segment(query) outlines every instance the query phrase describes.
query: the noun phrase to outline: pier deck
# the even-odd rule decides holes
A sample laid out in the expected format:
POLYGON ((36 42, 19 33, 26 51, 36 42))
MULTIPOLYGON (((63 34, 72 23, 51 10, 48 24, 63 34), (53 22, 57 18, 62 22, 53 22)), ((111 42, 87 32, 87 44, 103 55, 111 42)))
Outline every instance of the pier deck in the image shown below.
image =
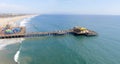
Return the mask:
POLYGON ((89 29, 89 33, 75 33, 72 29, 70 30, 64 30, 51 32, 37 32, 25 33, 21 32, 23 33, 12 34, 8 34, 4 35, 0 34, 0 39, 4 39, 15 38, 23 38, 30 37, 34 37, 47 36, 51 36, 62 35, 71 34, 75 35, 73 34, 79 35, 92 36, 98 35, 97 34, 97 33, 93 31, 90 31, 89 29))

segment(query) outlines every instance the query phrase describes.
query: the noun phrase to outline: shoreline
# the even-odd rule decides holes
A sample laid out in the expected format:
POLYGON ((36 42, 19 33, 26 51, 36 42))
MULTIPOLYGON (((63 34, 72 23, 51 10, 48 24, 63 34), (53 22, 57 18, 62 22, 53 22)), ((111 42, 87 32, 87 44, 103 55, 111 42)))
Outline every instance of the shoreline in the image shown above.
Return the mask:
POLYGON ((23 15, 25 16, 20 16, 12 17, 0 18, 0 26, 3 26, 7 24, 11 24, 12 25, 16 23, 14 22, 16 22, 23 19, 28 18, 35 16, 37 15, 23 15))
MULTIPOLYGON (((34 15, 26 15, 24 16, 20 16, 14 17, 4 18, 0 18, 0 23, 1 21, 0 25, 1 23, 0 27, 3 27, 7 24, 11 24, 9 25, 13 26, 15 25, 16 27, 16 22, 19 22, 17 21, 21 22, 23 21, 19 21, 27 18, 30 18, 36 16, 34 15)), ((3 50, 5 46, 6 47, 8 45, 14 44, 18 42, 8 42, 9 39, 2 39, 4 40, 0 40, 0 50, 3 50)), ((15 40, 17 40, 16 38, 15 40)), ((13 38, 13 40, 14 40, 14 39, 13 38)))
MULTIPOLYGON (((0 42, 0 50, 1 54, 0 55, 0 63, 5 64, 10 64, 8 63, 12 64, 16 64, 16 63, 18 60, 18 55, 16 55, 17 52, 15 52, 19 50, 15 49, 14 49, 10 51, 7 47, 7 46, 12 45, 13 45, 16 46, 16 43, 18 47, 19 46, 19 44, 25 39, 23 38, 18 38, 16 39, 1 39, 0 42), (10 57, 8 56, 14 53, 15 55, 14 56, 10 56, 10 57), (6 61, 5 61, 3 60, 8 60, 6 61), (6 62, 8 61, 9 61, 10 62, 6 62), (15 44, 15 45, 14 45, 14 44, 15 44)), ((15 23, 19 22, 19 24, 23 21, 22 20, 31 18, 36 16, 38 15, 26 15, 24 16, 20 16, 12 17, 0 18, 0 23, 1 21, 0 26, 0 27, 4 27, 6 24, 10 24, 12 26, 16 25, 15 26, 18 24, 15 23)), ((21 25, 18 25, 19 26, 21 25)), ((18 49, 19 49, 20 48, 18 48, 18 49)))

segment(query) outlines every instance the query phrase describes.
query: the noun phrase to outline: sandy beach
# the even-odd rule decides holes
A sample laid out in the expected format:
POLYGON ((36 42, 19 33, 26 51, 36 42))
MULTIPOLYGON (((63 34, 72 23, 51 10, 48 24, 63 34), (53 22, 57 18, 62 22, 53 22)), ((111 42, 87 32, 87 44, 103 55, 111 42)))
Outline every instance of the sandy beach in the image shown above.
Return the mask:
POLYGON ((28 18, 33 16, 35 15, 27 15, 23 16, 19 16, 6 18, 0 18, 0 26, 3 26, 7 24, 13 24, 17 21, 21 20, 25 18, 28 18))
MULTIPOLYGON (((0 42, 0 64, 9 64, 9 63, 11 64, 15 64, 15 60, 14 62, 13 57, 14 56, 13 54, 10 58, 8 55, 10 55, 14 53, 14 54, 17 52, 10 51, 8 50, 10 49, 5 48, 8 46, 14 44, 16 45, 17 44, 19 48, 19 43, 20 45, 21 41, 25 40, 22 38, 18 38, 20 39, 1 39, 0 42), (7 61, 7 62, 6 63, 6 61, 7 61)), ((17 23, 14 22, 22 20, 26 18, 30 18, 36 15, 26 15, 24 16, 20 16, 5 18, 0 18, 0 27, 4 27, 6 24, 11 24, 9 25, 13 26, 17 23)), ((13 50, 15 51, 16 50, 17 51, 17 49, 13 50)))
MULTIPOLYGON (((23 19, 33 17, 35 15, 27 15, 23 16, 19 16, 6 18, 0 18, 0 27, 4 27, 6 24, 10 24, 11 26, 15 25, 15 22, 23 19)), ((11 44, 18 43, 16 42, 8 42, 8 38, 7 40, 5 39, 1 40, 0 41, 0 50, 3 50, 4 47, 11 44)))

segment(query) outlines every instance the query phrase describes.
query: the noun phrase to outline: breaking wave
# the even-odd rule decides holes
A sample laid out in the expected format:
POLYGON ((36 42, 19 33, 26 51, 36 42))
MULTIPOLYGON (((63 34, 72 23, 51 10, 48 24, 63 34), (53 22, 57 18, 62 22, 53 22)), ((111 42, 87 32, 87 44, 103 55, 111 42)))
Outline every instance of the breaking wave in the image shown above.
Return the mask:
MULTIPOLYGON (((14 56, 14 61, 18 64, 19 64, 19 56, 21 49, 22 45, 21 47, 21 44, 19 49, 14 56)), ((22 44, 22 40, 20 43, 22 44)))
MULTIPOLYGON (((22 45, 21 44, 18 50, 14 56, 14 61, 18 64, 20 64, 19 60, 19 56, 21 49, 22 45)), ((29 21, 33 18, 37 16, 38 15, 34 16, 33 16, 29 18, 26 18, 19 22, 21 23, 18 25, 22 26, 26 26, 26 25, 28 22, 29 21)), ((19 42, 22 44, 22 41, 25 39, 21 38, 24 39, 19 42)))
POLYGON ((37 16, 38 15, 34 16, 31 16, 33 17, 23 19, 20 23, 20 26, 26 26, 26 25, 28 22, 29 21, 33 18, 37 16))
MULTIPOLYGON (((0 42, 0 50, 2 50, 7 49, 5 47, 9 45, 18 43, 22 44, 22 41, 26 40, 23 38, 17 38, 15 39, 1 39, 0 42)), ((27 24, 28 22, 29 21, 33 18, 37 16, 38 15, 34 16, 31 17, 27 18, 26 18, 18 22, 20 23, 17 25, 22 26, 26 26, 26 22, 27 24)), ((14 56, 14 61, 18 64, 19 63, 18 59, 19 61, 19 56, 21 49, 22 45, 21 47, 21 44, 18 50, 14 56)))
POLYGON ((20 39, 17 38, 15 39, 1 39, 0 42, 0 50, 4 50, 6 46, 13 44, 19 43, 20 42, 24 40, 23 38, 18 38, 20 39))
POLYGON ((20 52, 20 50, 18 51, 17 52, 14 57, 15 62, 19 63, 18 60, 20 52))

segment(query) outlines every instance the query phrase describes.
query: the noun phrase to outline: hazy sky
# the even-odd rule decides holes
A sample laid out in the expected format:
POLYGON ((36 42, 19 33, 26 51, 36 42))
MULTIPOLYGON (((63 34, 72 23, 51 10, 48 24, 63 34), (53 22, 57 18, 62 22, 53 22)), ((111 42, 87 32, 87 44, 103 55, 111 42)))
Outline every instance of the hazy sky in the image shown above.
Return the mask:
POLYGON ((52 14, 105 14, 120 15, 120 0, 0 0, 0 12, 8 12, 23 13, 21 12, 26 13, 34 13, 49 14, 47 13, 52 14))

